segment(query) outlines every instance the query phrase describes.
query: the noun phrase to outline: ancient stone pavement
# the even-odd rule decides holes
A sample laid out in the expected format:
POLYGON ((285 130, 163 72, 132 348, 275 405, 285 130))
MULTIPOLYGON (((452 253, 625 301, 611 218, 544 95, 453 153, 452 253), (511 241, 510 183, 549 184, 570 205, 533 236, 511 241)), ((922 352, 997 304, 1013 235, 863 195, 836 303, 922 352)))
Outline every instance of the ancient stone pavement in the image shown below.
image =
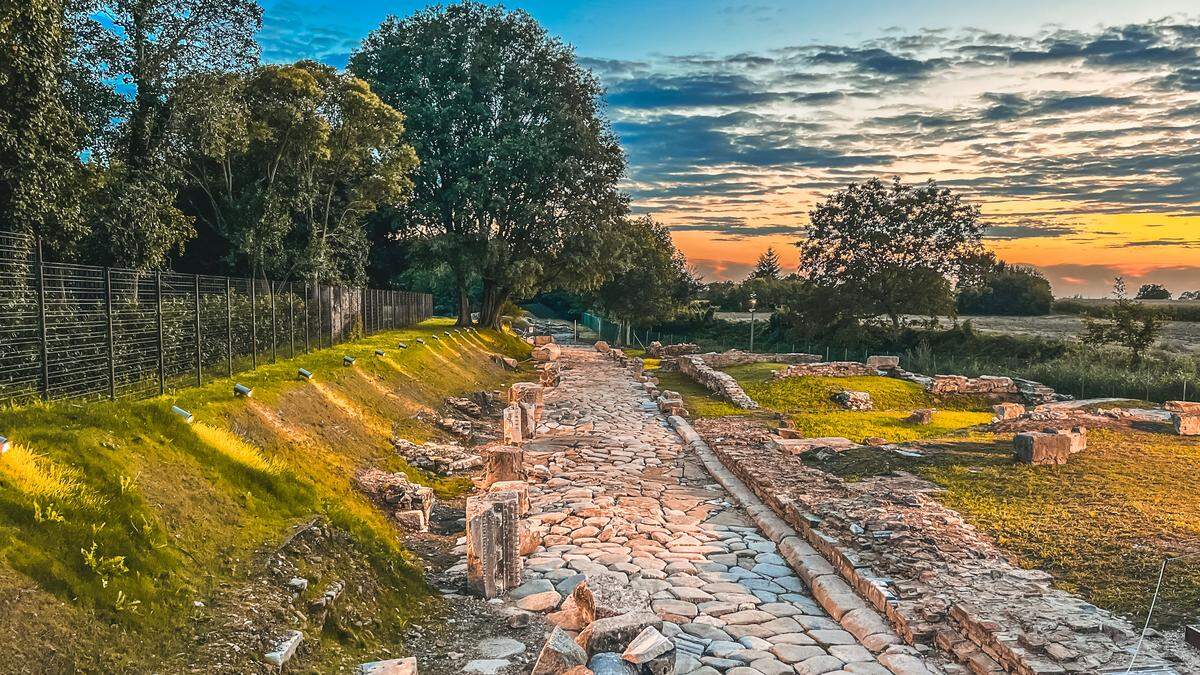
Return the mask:
POLYGON ((769 540, 704 469, 698 458, 688 451, 627 370, 592 349, 565 348, 561 384, 548 392, 542 431, 526 448, 526 465, 533 467, 530 521, 543 538, 543 546, 526 560, 526 591, 546 594, 551 587, 563 598, 586 576, 609 573, 651 595, 653 609, 664 621, 664 633, 676 642, 676 673, 747 675, 787 673, 890 673, 874 656, 888 646, 888 635, 877 644, 863 645, 826 614, 769 540))

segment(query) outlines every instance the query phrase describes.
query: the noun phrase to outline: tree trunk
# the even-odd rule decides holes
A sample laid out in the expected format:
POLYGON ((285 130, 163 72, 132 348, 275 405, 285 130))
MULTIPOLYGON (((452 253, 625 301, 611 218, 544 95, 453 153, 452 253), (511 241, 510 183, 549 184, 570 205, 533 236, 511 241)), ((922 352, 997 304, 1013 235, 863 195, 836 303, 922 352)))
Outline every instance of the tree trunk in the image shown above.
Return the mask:
POLYGON ((508 298, 508 292, 497 287, 495 283, 485 279, 483 283, 483 294, 480 311, 480 324, 490 328, 499 328, 501 307, 508 298))
POLYGON ((468 327, 472 325, 469 292, 466 281, 463 275, 460 275, 458 281, 458 291, 459 295, 458 302, 458 317, 456 322, 456 326, 461 327, 468 327))

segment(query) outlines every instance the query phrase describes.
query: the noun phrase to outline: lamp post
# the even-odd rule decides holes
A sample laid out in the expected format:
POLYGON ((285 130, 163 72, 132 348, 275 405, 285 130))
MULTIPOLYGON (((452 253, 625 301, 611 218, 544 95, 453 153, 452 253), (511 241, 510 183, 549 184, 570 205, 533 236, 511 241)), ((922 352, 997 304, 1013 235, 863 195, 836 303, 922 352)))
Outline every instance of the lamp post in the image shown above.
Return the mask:
POLYGON ((750 338, 749 351, 754 354, 754 336, 755 330, 756 308, 757 303, 756 294, 752 292, 750 295, 749 304, 749 309, 751 316, 751 321, 750 338))

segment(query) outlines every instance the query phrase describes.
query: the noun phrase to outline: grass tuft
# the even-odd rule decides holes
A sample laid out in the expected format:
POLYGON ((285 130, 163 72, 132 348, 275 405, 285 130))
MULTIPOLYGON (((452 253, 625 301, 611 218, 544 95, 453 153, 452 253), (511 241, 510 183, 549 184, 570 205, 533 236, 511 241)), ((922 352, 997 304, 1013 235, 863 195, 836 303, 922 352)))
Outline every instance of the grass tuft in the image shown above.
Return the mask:
POLYGON ((36 502, 46 502, 77 505, 95 505, 97 498, 88 491, 84 485, 79 471, 56 462, 48 457, 34 452, 21 444, 12 443, 9 451, 0 457, 0 478, 36 502))
POLYGON ((273 459, 266 457, 260 449, 249 443, 228 430, 202 422, 197 422, 193 426, 196 435, 206 444, 234 462, 251 469, 273 476, 278 475, 282 469, 280 463, 273 459))

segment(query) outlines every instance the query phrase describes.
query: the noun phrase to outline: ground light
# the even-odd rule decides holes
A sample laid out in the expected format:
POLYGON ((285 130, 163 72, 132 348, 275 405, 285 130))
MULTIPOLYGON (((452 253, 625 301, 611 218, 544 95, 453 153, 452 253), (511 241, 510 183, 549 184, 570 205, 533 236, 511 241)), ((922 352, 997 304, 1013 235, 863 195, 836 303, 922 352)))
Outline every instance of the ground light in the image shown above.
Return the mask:
POLYGON ((194 417, 192 413, 176 405, 172 405, 171 410, 173 413, 184 419, 185 422, 190 424, 194 421, 194 417))
POLYGON ((374 352, 375 355, 380 357, 385 356, 385 351, 381 349, 375 349, 374 352))
POLYGON ((356 362, 356 358, 346 354, 343 358, 343 365, 347 367, 353 366, 356 362))
POLYGON ((421 344, 425 344, 425 341, 421 338, 417 338, 415 341, 416 343, 421 344))
POLYGON ((400 343, 398 343, 398 348, 402 349, 406 349, 408 348, 407 344, 406 344, 402 342, 400 343))
POLYGON ((239 383, 235 384, 233 389, 235 396, 245 397, 248 398, 252 397, 253 392, 252 388, 246 386, 239 383))
POLYGON ((311 380, 313 377, 313 373, 306 369, 300 367, 297 372, 299 378, 307 380, 311 380))
POLYGON ((10 442, 7 437, 0 436, 0 454, 7 453, 10 448, 10 442))

